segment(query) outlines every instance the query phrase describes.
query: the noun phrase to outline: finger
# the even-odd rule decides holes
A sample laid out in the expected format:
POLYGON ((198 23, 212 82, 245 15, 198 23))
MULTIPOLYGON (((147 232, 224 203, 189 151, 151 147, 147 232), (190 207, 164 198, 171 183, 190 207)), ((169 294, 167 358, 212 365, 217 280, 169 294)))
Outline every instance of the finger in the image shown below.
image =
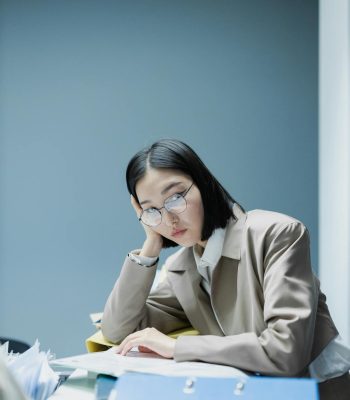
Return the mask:
POLYGON ((130 340, 135 336, 135 333, 131 334, 124 338, 124 340, 117 346, 116 347, 116 353, 121 353, 121 352, 125 346, 128 342, 130 340))
POLYGON ((121 348, 118 350, 119 354, 124 355, 128 353, 133 347, 140 345, 145 346, 149 346, 149 342, 148 344, 150 334, 154 333, 155 329, 151 328, 148 327, 144 329, 133 333, 127 336, 121 344, 121 348))
POLYGON ((124 346, 124 347, 121 353, 120 354, 121 356, 125 356, 132 348, 137 346, 143 342, 142 339, 138 338, 131 340, 124 346))
POLYGON ((154 351, 147 347, 140 345, 138 347, 139 352, 146 353, 154 353, 154 351))
POLYGON ((117 351, 117 353, 121 353, 129 341, 140 337, 150 328, 146 328, 143 330, 141 330, 133 333, 124 338, 124 339, 119 345, 117 351))
POLYGON ((153 352, 167 358, 173 358, 175 345, 176 340, 168 337, 153 328, 150 328, 140 332, 144 333, 141 336, 130 339, 125 345, 123 349, 120 354, 124 356, 134 347, 141 347, 146 348, 152 352, 153 352))
POLYGON ((124 352, 124 354, 129 351, 128 349, 125 353, 125 349, 127 349, 129 344, 132 339, 131 339, 127 341, 118 347, 118 349, 116 349, 116 354, 121 354, 121 356, 124 352))

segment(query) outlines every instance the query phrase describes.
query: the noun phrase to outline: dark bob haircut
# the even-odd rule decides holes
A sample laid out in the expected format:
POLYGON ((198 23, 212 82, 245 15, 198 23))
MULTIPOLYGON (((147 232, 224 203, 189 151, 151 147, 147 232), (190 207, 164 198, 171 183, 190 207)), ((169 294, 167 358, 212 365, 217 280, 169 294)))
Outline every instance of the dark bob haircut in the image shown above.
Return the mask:
MULTIPOLYGON (((129 193, 138 201, 135 188, 137 183, 146 173, 148 168, 161 169, 173 169, 178 170, 191 177, 200 192, 202 200, 204 212, 204 220, 201 240, 207 240, 216 228, 224 228, 227 224, 229 218, 234 217, 232 210, 233 203, 237 203, 211 173, 191 147, 180 141, 172 139, 162 139, 136 153, 129 162, 126 172, 126 181, 129 193)), ((178 246, 178 244, 168 239, 163 237, 163 248, 178 246)))

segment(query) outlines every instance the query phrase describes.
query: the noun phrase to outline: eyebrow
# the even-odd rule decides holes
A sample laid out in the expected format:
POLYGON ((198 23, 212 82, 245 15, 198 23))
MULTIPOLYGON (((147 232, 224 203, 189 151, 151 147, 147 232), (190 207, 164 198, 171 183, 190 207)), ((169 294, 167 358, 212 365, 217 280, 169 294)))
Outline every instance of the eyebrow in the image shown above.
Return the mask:
MULTIPOLYGON (((166 194, 169 190, 178 185, 183 184, 183 182, 173 182, 168 185, 161 191, 161 195, 162 195, 166 194)), ((139 203, 141 205, 152 202, 149 200, 145 200, 139 203)))

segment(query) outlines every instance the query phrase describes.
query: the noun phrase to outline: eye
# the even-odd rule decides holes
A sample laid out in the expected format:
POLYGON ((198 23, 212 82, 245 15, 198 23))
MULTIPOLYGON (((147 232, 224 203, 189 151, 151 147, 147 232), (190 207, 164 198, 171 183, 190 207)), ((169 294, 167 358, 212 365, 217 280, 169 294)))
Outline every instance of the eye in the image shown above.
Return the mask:
POLYGON ((184 192, 180 193, 176 193, 170 197, 165 201, 170 202, 172 202, 178 200, 181 196, 182 198, 182 196, 184 192))
POLYGON ((157 210, 159 209, 153 208, 149 208, 147 209, 146 209, 142 212, 149 214, 154 214, 160 211, 157 210))

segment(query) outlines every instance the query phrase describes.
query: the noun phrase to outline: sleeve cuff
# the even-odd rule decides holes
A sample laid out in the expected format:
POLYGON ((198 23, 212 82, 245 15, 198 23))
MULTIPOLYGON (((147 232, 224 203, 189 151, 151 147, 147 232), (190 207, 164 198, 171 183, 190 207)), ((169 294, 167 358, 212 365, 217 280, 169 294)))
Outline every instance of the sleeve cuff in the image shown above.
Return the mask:
POLYGON ((129 253, 128 252, 128 257, 133 261, 142 266, 147 267, 151 267, 158 263, 159 257, 151 257, 141 256, 137 254, 138 252, 139 254, 140 250, 134 250, 129 253))

